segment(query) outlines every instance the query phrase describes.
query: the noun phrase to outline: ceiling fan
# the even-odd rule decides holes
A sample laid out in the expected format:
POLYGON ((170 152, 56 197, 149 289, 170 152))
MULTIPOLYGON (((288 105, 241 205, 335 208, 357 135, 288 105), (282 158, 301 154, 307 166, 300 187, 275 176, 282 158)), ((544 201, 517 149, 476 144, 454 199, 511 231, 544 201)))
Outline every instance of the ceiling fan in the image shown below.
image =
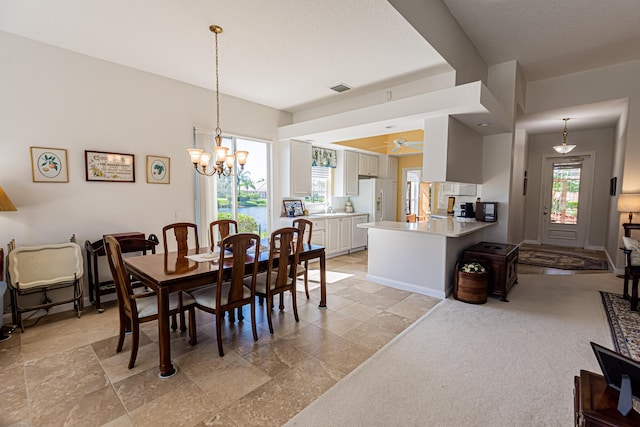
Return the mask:
POLYGON ((389 142, 384 142, 385 145, 380 146, 376 147, 372 147, 373 149, 386 148, 392 145, 394 146, 390 153, 399 153, 404 148, 411 148, 417 150, 421 150, 423 146, 423 141, 406 141, 401 135, 397 138, 396 138, 389 142))

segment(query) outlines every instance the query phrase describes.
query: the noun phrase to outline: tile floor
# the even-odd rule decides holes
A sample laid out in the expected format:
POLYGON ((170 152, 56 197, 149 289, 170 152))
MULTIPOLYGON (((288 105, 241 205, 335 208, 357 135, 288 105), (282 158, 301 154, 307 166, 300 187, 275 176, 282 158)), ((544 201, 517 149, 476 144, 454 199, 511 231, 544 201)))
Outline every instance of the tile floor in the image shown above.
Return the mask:
POLYGON ((327 270, 353 274, 353 276, 327 286, 328 310, 318 310, 319 289, 311 290, 311 298, 308 302, 303 293, 298 293, 299 324, 294 321, 289 298, 285 300, 286 310, 274 312, 274 335, 269 334, 263 306, 258 314, 259 342, 253 343, 250 322, 225 323, 223 330, 225 357, 218 357, 212 316, 199 311, 197 319, 199 343, 193 347, 188 344, 187 333, 172 332, 172 360, 179 370, 173 378, 165 379, 158 378, 157 330, 155 322, 143 325, 139 352, 134 369, 127 369, 130 346, 129 337, 121 354, 115 354, 119 319, 114 302, 100 315, 90 305, 79 320, 69 312, 48 316, 22 334, 17 329, 11 339, 0 344, 0 426, 106 425, 111 426, 212 426, 281 425, 313 401, 439 302, 440 300, 371 283, 365 280, 367 252, 362 252, 327 260, 327 270))

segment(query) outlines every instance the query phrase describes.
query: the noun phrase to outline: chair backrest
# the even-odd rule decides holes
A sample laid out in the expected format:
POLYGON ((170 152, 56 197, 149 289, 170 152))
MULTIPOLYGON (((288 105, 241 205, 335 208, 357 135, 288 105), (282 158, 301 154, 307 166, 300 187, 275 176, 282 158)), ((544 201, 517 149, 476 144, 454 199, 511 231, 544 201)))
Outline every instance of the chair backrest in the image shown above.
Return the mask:
MULTIPOLYGON (((227 298, 227 305, 232 305, 245 299, 244 294, 244 281, 248 274, 251 274, 252 280, 252 295, 254 295, 258 270, 260 239, 257 234, 249 233, 240 233, 226 236, 222 242, 222 247, 229 248, 233 251, 231 275, 227 298), (251 267, 247 269, 247 262, 250 262, 251 267)), ((216 302, 218 310, 221 307, 223 284, 225 277, 224 269, 219 267, 216 302)), ((220 250, 220 255, 219 266, 221 267, 225 264, 224 250, 220 250)))
POLYGON ((134 315, 137 316, 137 307, 134 299, 130 298, 133 293, 129 274, 127 274, 122 256, 120 244, 113 236, 105 236, 104 241, 106 254, 113 279, 119 303, 120 309, 124 310, 129 318, 133 318, 134 315))
POLYGON ((223 219, 214 221, 209 224, 209 237, 210 247, 213 252, 215 249, 216 242, 220 242, 228 236, 234 234, 238 234, 238 224, 236 220, 230 219, 223 219), (217 227, 217 235, 215 230, 217 227))
POLYGON ((187 253, 189 249, 189 231, 191 228, 195 245, 196 252, 199 252, 199 243, 197 225, 193 223, 182 222, 166 225, 168 226, 163 227, 163 235, 164 253, 168 252, 167 232, 172 230, 177 244, 177 249, 178 253, 187 253))
POLYGON ((313 226, 313 222, 309 220, 299 218, 293 221, 293 227, 299 228, 301 237, 306 235, 306 242, 309 246, 311 243, 313 226))
MULTIPOLYGON (((295 285, 296 267, 299 261, 299 255, 303 242, 302 235, 297 227, 285 227, 274 231, 271 235, 270 242, 270 248, 268 266, 268 278, 272 279, 272 273, 276 267, 277 270, 275 289, 286 288, 295 285)), ((271 289, 274 284, 270 284, 271 289)))

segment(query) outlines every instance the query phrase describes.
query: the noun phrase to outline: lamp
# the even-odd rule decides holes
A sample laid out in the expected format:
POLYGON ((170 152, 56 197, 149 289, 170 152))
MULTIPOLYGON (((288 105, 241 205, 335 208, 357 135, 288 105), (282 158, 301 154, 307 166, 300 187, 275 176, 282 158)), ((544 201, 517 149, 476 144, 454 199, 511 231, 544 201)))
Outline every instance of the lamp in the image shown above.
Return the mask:
POLYGON ((632 223, 633 212, 640 212, 640 194, 620 194, 618 198, 617 207, 618 212, 629 212, 629 223, 632 223))
POLYGON ((564 155, 570 152, 574 149, 575 149, 576 145, 567 145, 566 141, 568 132, 567 131, 567 122, 570 118, 562 118, 565 122, 563 133, 563 141, 562 145, 557 145, 552 147, 556 152, 564 155))
POLYGON ((207 176, 211 176, 215 174, 228 176, 232 174, 235 160, 237 159, 241 171, 243 170, 249 153, 248 151, 237 151, 235 153, 228 153, 228 148, 222 146, 222 140, 220 124, 219 89, 218 44, 218 35, 223 32, 222 26, 212 25, 209 28, 215 35, 216 85, 216 117, 215 142, 214 153, 209 153, 199 148, 195 148, 187 149, 192 163, 196 171, 200 174, 207 176), (207 169, 213 155, 215 153, 215 165, 207 169))
POLYGON ((0 185, 0 211, 17 211, 17 209, 8 196, 4 191, 2 187, 0 185))

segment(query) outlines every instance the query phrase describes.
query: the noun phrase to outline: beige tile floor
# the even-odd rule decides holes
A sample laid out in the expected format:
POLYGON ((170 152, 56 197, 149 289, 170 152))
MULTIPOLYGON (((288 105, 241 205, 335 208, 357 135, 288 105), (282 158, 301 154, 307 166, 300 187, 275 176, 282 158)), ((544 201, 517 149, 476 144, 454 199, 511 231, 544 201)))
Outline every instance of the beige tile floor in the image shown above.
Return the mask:
POLYGON ((134 369, 127 369, 130 346, 128 337, 122 354, 115 354, 118 328, 117 308, 112 302, 101 315, 88 306, 79 320, 67 312, 46 317, 23 333, 16 330, 10 340, 0 344, 0 425, 41 426, 72 425, 144 426, 281 425, 313 401, 439 302, 437 299, 382 286, 365 281, 367 255, 365 251, 327 260, 327 270, 354 274, 348 278, 328 285, 328 310, 318 310, 319 289, 311 290, 311 298, 308 302, 303 293, 298 293, 299 323, 294 322, 289 296, 285 301, 285 312, 274 311, 274 335, 269 335, 264 308, 260 307, 258 318, 259 342, 253 343, 250 322, 225 323, 223 331, 225 355, 222 359, 217 354, 213 317, 205 313, 198 313, 198 345, 191 347, 185 333, 173 332, 172 359, 179 372, 171 379, 159 379, 158 371, 157 331, 155 322, 143 325, 139 352, 134 369))

